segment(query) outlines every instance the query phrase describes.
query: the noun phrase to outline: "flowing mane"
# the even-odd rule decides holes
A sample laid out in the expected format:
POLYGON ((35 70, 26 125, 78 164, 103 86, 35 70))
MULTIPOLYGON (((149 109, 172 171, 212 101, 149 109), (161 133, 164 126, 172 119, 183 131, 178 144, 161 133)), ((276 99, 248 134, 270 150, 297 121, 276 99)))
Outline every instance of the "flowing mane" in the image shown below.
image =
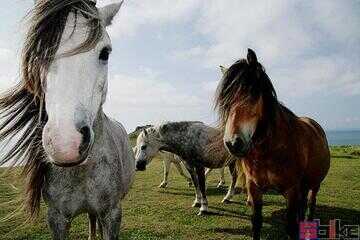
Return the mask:
MULTIPOLYGON (((23 166, 22 175, 26 177, 25 198, 25 208, 29 213, 30 218, 36 217, 40 207, 41 193, 44 181, 45 172, 47 167, 44 150, 42 144, 42 130, 47 121, 47 116, 44 106, 44 92, 43 87, 49 67, 55 58, 55 55, 59 47, 68 16, 71 11, 75 14, 75 20, 80 14, 88 20, 88 25, 89 29, 87 38, 84 42, 67 54, 72 55, 88 51, 93 48, 102 36, 102 27, 98 12, 94 2, 87 0, 38 0, 34 7, 29 13, 29 28, 26 36, 22 53, 21 66, 21 81, 13 88, 0 96, 0 142, 8 142, 16 136, 16 141, 0 161, 0 166, 7 163, 12 166, 19 165, 23 166)), ((76 19, 75 23, 74 30, 76 25, 76 19)))
POLYGON ((264 105, 263 109, 266 120, 269 124, 273 124, 275 122, 276 112, 279 110, 290 115, 292 117, 297 117, 294 113, 278 101, 276 92, 270 79, 266 73, 264 67, 259 63, 255 66, 251 66, 246 59, 240 59, 233 64, 224 74, 217 88, 215 98, 215 110, 217 110, 219 114, 219 120, 220 128, 223 129, 228 118, 231 106, 235 104, 245 105, 258 100, 262 96, 264 105))

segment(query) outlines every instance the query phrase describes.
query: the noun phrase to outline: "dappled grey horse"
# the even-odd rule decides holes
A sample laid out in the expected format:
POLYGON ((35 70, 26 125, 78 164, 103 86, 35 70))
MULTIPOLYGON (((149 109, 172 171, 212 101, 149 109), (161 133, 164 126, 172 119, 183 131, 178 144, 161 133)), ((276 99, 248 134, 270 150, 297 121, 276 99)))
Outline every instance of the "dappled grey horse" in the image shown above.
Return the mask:
MULTIPOLYGON (((159 188, 164 188, 168 187, 168 182, 171 165, 174 165, 181 176, 183 176, 190 186, 192 185, 192 181, 190 177, 185 173, 183 169, 184 167, 183 161, 178 155, 164 151, 160 151, 159 154, 160 157, 163 161, 163 179, 159 186, 159 188)), ((222 169, 219 169, 220 177, 219 181, 217 185, 218 188, 223 187, 225 184, 225 177, 224 168, 220 168, 222 169)), ((213 169, 212 169, 207 168, 205 173, 205 177, 206 177, 211 173, 213 169)), ((137 148, 135 145, 133 148, 134 153, 136 154, 137 148)), ((146 163, 149 164, 151 160, 151 159, 146 163)))
POLYGON ((199 215, 208 212, 208 205, 205 188, 205 167, 213 169, 216 168, 221 168, 228 165, 232 174, 232 182, 226 195, 223 202, 229 202, 230 198, 235 194, 235 186, 239 175, 243 177, 242 170, 240 163, 230 156, 222 144, 212 145, 212 143, 218 141, 214 137, 219 135, 219 131, 200 122, 191 122, 186 121, 182 122, 169 122, 153 127, 147 128, 140 133, 137 139, 136 167, 139 170, 145 170, 146 166, 157 153, 162 150, 176 154, 182 158, 186 167, 190 174, 195 187, 195 200, 192 207, 200 207, 199 215))
POLYGON ((105 101, 107 91, 108 61, 111 50, 111 42, 106 29, 120 8, 122 3, 116 3, 97 9, 93 0, 39 0, 30 14, 30 27, 26 37, 22 60, 22 81, 15 87, 0 97, 0 112, 2 120, 0 124, 0 140, 5 141, 19 133, 18 140, 1 161, 1 165, 10 162, 24 165, 24 173, 27 177, 26 190, 26 205, 31 217, 36 217, 39 210, 42 195, 48 207, 48 222, 52 232, 53 239, 66 239, 72 219, 79 214, 88 213, 90 222, 90 239, 96 239, 96 222, 98 221, 102 237, 107 240, 118 239, 122 213, 120 203, 130 188, 135 170, 134 156, 128 141, 128 135, 121 124, 108 118, 104 113, 102 106, 105 101))

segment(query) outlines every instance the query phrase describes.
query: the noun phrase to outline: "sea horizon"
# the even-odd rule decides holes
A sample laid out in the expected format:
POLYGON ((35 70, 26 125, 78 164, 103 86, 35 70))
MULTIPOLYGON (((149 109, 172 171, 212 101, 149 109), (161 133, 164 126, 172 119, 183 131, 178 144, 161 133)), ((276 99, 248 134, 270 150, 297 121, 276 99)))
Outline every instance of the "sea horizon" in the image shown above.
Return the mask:
POLYGON ((360 129, 333 129, 331 130, 325 130, 328 141, 330 146, 352 145, 360 145, 360 129))

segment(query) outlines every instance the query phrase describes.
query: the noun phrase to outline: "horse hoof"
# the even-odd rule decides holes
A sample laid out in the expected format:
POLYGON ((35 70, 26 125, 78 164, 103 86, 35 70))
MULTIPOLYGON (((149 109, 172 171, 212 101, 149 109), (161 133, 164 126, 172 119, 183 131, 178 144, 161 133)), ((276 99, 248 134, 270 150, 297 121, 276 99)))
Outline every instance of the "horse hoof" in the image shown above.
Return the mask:
POLYGON ((203 211, 205 210, 201 211, 201 209, 197 215, 200 216, 204 216, 208 214, 208 211, 203 211))
POLYGON ((201 207, 201 203, 199 202, 194 202, 192 205, 192 207, 201 207))
POLYGON ((167 184, 166 183, 162 183, 157 187, 162 188, 166 188, 167 186, 167 184))
POLYGON ((230 204, 232 202, 228 199, 223 199, 222 202, 224 204, 230 204))

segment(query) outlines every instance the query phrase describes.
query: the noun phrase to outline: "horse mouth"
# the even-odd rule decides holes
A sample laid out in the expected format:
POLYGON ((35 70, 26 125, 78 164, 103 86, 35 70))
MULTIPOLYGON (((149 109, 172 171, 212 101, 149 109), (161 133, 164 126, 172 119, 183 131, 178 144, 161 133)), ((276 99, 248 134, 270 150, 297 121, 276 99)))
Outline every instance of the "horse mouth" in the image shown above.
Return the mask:
POLYGON ((225 145, 226 148, 230 154, 236 157, 241 158, 246 157, 250 149, 249 147, 237 147, 232 144, 228 142, 226 142, 225 145))
POLYGON ((75 162, 60 162, 62 163, 54 161, 53 164, 57 165, 56 166, 68 168, 69 167, 74 167, 79 165, 85 161, 87 157, 83 158, 81 158, 81 159, 75 162))
POLYGON ((91 142, 87 148, 83 151, 82 150, 80 156, 79 160, 71 162, 61 162, 54 160, 53 159, 52 163, 57 166, 66 168, 78 166, 86 163, 89 155, 89 153, 93 146, 93 142, 91 142))

